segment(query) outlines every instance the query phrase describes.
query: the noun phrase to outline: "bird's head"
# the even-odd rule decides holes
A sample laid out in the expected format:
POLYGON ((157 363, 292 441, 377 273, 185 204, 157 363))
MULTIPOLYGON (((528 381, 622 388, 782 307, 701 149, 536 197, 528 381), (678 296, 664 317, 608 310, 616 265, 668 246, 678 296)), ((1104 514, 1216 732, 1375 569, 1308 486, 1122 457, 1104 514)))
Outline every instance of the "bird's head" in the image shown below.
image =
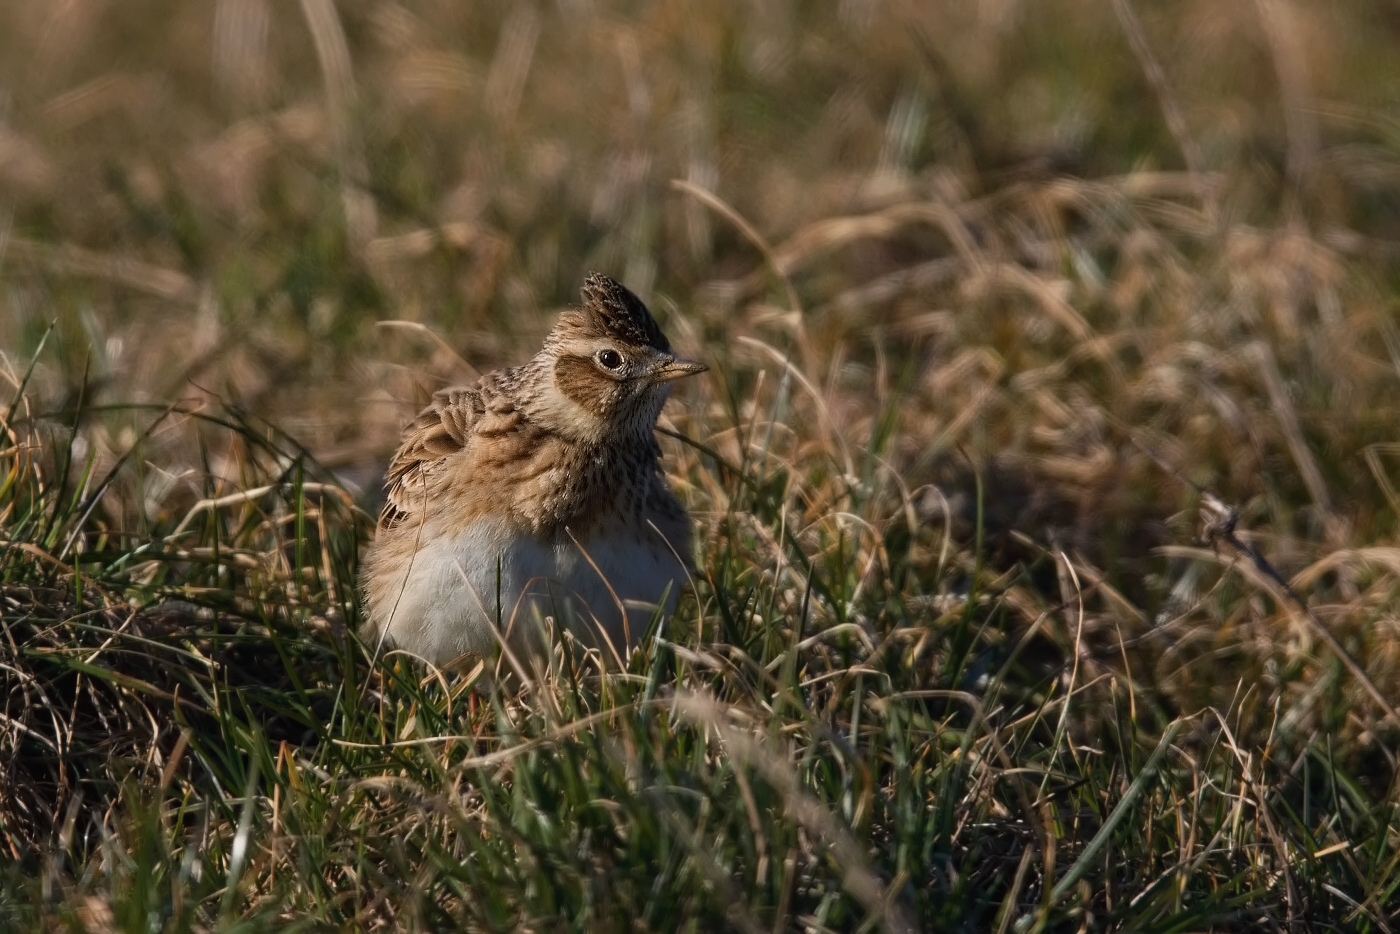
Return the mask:
POLYGON ((649 437, 667 397, 670 381, 707 370, 705 364, 678 359, 645 304, 633 293, 609 277, 594 272, 582 284, 582 306, 565 311, 549 335, 536 362, 549 370, 551 386, 538 400, 560 429, 571 425, 579 434, 597 436, 641 434, 649 437))

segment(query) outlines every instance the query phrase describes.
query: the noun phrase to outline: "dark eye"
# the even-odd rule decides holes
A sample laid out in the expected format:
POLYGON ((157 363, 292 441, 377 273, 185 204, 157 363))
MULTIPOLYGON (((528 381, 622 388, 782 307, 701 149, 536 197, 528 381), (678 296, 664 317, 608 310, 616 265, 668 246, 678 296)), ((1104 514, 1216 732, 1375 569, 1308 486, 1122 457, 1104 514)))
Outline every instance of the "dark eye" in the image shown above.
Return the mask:
POLYGON ((617 370, 622 366, 623 362, 621 355, 613 349, 606 349, 597 353, 596 359, 601 366, 608 370, 617 370))

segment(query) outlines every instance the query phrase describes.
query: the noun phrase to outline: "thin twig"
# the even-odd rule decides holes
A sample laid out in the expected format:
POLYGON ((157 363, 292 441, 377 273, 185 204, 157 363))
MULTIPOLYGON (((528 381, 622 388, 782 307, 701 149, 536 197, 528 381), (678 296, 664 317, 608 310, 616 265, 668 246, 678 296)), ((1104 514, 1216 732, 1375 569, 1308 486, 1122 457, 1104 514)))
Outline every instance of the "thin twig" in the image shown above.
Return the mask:
POLYGON ((1201 514, 1204 524, 1204 538, 1212 544, 1224 543, 1235 553, 1247 559, 1261 575, 1275 586, 1309 623, 1316 634, 1325 642, 1372 697, 1396 726, 1400 726, 1400 714, 1390 703, 1365 671, 1314 613, 1300 596, 1264 556, 1252 544, 1242 541, 1235 532, 1239 517, 1237 508, 1228 505, 1208 491, 1202 490, 1201 514))
POLYGON ((1240 539, 1236 532, 1239 519, 1238 509, 1225 503, 1221 498, 1187 478, 1163 457, 1133 435, 1132 441, 1163 469, 1197 492, 1202 498, 1201 515, 1203 523, 1203 538, 1214 546, 1225 545, 1236 555, 1248 560, 1255 570, 1284 597, 1284 601, 1296 609, 1317 635, 1336 655, 1353 676, 1373 698, 1392 722, 1400 728, 1400 713, 1386 698, 1364 669, 1342 645, 1282 575, 1253 545, 1240 539))

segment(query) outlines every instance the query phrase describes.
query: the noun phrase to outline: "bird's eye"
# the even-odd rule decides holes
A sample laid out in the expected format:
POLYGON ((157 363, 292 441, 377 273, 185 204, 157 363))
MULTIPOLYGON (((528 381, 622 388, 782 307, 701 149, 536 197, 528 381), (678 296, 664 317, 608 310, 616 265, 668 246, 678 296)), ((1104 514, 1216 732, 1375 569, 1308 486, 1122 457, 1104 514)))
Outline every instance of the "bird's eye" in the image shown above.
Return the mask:
POLYGON ((622 365, 623 361, 621 356, 617 351, 610 349, 606 349, 597 353, 596 359, 601 366, 608 370, 618 370, 622 365))

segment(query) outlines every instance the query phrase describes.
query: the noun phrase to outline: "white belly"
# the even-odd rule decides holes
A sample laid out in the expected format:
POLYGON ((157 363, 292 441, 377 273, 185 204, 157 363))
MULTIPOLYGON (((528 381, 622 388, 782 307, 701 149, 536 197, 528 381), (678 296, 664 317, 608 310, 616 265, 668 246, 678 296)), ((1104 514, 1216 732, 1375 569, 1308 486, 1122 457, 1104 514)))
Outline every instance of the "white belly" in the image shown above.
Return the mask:
POLYGON ((442 666, 465 654, 489 657, 495 647, 497 630, 509 633, 512 648, 534 645, 544 617, 552 617, 557 624, 569 626, 591 644, 604 645, 599 628, 621 653, 644 634, 659 604, 664 615, 672 612, 686 576, 681 566, 656 534, 595 536, 580 542, 582 550, 567 538, 563 544, 546 545, 496 519, 481 519, 456 537, 437 539, 419 550, 406 573, 386 630, 389 643, 442 666))

